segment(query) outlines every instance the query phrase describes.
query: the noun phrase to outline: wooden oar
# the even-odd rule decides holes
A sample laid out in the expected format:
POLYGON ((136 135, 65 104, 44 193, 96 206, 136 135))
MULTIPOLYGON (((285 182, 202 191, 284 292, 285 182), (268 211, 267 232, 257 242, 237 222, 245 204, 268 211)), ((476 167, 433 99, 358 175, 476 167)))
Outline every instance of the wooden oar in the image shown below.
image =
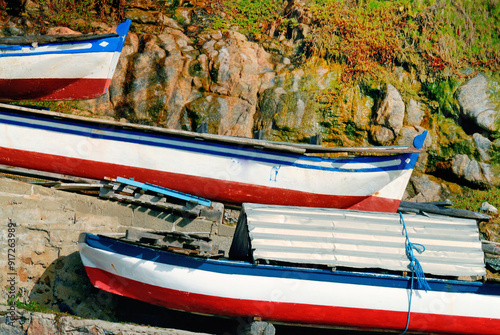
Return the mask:
POLYGON ((438 206, 434 204, 430 203, 421 203, 415 202, 401 201, 398 211, 408 211, 412 212, 416 211, 420 211, 437 214, 455 217, 467 218, 479 220, 489 220, 491 217, 485 214, 472 211, 446 207, 442 206, 438 206))

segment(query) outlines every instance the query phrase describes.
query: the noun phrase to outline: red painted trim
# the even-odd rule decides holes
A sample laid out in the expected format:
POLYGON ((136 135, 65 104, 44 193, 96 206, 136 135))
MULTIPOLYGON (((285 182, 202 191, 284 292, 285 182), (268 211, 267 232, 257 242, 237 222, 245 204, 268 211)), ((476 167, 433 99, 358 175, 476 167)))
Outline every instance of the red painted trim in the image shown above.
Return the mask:
MULTIPOLYGON (((382 329, 404 330, 407 318, 407 313, 394 311, 302 304, 252 300, 246 300, 205 295, 164 288, 147 284, 112 274, 96 268, 86 267, 87 274, 92 284, 96 287, 109 292, 164 307, 191 312, 230 317, 261 317, 265 320, 292 323, 342 327, 350 327, 375 330, 382 329)), ((418 313, 412 313, 409 330, 416 331, 441 332, 459 334, 497 334, 500 327, 500 320, 474 317, 463 317, 418 313)))
POLYGON ((351 209, 385 212, 397 212, 400 200, 377 197, 345 196, 328 195, 311 193, 228 181, 166 172, 87 160, 58 156, 0 147, 0 164, 11 165, 26 168, 102 180, 106 177, 113 178, 119 177, 132 178, 141 182, 146 182, 216 201, 240 204, 244 202, 296 206, 351 209))
POLYGON ((111 79, 85 78, 49 78, 45 79, 35 78, 30 79, 0 79, 0 100, 8 101, 15 100, 71 100, 90 99, 98 97, 105 94, 111 82, 111 79))

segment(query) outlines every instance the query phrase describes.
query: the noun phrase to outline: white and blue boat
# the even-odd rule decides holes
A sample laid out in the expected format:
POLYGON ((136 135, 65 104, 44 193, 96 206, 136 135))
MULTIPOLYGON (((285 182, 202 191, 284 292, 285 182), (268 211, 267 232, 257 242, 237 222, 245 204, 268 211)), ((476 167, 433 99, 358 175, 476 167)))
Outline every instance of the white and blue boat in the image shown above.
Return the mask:
POLYGON ((335 208, 389 212, 397 211, 427 133, 422 133, 415 138, 413 147, 330 148, 313 145, 291 145, 266 141, 176 130, 80 117, 0 103, 0 164, 102 180, 108 178, 121 177, 155 185, 220 202, 240 205, 244 202, 296 206, 335 208), (318 156, 322 153, 350 151, 356 154, 349 157, 318 156), (373 155, 381 152, 385 155, 373 155))
POLYGON ((123 239, 85 233, 80 236, 79 247, 82 261, 91 282, 95 287, 116 294, 177 310, 235 318, 257 318, 267 322, 375 331, 444 334, 499 334, 500 327, 500 283, 487 280, 477 225, 474 220, 391 213, 381 213, 244 204, 231 250, 229 259, 193 257, 123 239))
POLYGON ((110 84, 131 23, 129 19, 117 26, 116 33, 109 34, 65 35, 52 35, 28 37, 0 37, 0 101, 29 100, 69 100, 92 99, 105 94, 110 84))

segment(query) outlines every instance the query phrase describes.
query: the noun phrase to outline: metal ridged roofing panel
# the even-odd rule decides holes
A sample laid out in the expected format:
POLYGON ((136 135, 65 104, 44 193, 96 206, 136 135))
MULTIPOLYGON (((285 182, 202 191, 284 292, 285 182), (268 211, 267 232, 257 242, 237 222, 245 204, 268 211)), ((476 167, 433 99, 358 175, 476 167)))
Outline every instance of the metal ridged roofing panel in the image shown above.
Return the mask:
MULTIPOLYGON (((378 268, 396 271, 408 271, 409 262, 405 249, 405 237, 402 222, 399 213, 381 213, 334 209, 293 207, 252 204, 243 204, 254 260, 271 260, 296 263, 315 264, 336 267, 369 268, 378 268)), ((446 276, 485 276, 484 255, 481 246, 477 224, 475 220, 436 216, 430 217, 412 214, 403 215, 410 242, 424 245, 426 249, 423 253, 414 252, 425 273, 446 276)))

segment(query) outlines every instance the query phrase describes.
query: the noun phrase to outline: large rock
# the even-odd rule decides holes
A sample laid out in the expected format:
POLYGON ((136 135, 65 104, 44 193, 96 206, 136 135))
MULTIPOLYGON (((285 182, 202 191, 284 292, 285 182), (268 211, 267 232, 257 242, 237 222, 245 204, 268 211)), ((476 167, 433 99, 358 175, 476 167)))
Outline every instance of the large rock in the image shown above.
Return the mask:
POLYGON ((158 35, 145 34, 140 37, 131 33, 121 55, 108 95, 86 102, 80 102, 80 106, 96 114, 111 115, 106 110, 114 110, 115 116, 136 122, 163 125, 169 128, 193 130, 199 122, 209 121, 209 133, 251 137, 253 128, 253 119, 260 94, 263 90, 274 86, 274 63, 270 62, 270 55, 255 43, 247 41, 244 35, 234 32, 205 34, 200 38, 201 48, 197 50, 193 41, 179 30, 167 27, 162 29, 165 33, 158 35))
POLYGON ((478 162, 470 159, 467 155, 461 154, 455 156, 452 160, 452 171, 455 176, 460 179, 476 186, 482 187, 486 187, 490 186, 494 181, 494 176, 490 165, 482 162, 478 162))
POLYGON ((266 73, 273 73, 274 66, 270 61, 270 55, 261 47, 258 44, 247 41, 245 36, 236 32, 229 31, 224 34, 224 38, 215 42, 211 40, 207 41, 203 46, 203 53, 208 56, 209 71, 213 82, 210 88, 211 92, 215 93, 239 98, 246 101, 250 104, 255 106, 257 103, 257 97, 261 84, 262 79, 266 73))
POLYGON ((412 99, 410 99, 408 106, 406 110, 406 119, 407 125, 412 126, 420 126, 423 120, 425 113, 425 112, 424 108, 422 104, 412 99))
POLYGON ((379 108, 376 115, 375 125, 372 129, 372 135, 377 142, 383 145, 387 145, 398 136, 403 126, 405 114, 405 105, 400 94, 395 87, 388 83, 386 95, 379 108))
POLYGON ((435 181, 430 179, 430 177, 426 175, 420 176, 411 176, 411 183, 413 187, 415 192, 415 196, 409 200, 411 201, 420 202, 429 202, 441 200, 441 196, 442 190, 441 184, 435 181))
POLYGON ((205 122, 208 124, 208 132, 223 135, 246 137, 252 137, 253 116, 255 113, 255 106, 253 106, 246 101, 235 97, 230 97, 213 94, 206 94, 186 106, 188 113, 196 115, 196 123, 198 126, 205 122))
POLYGON ((489 161, 491 157, 490 156, 490 150, 491 152, 493 146, 491 141, 487 138, 478 133, 474 133, 473 136, 474 142, 480 154, 481 160, 485 162, 489 161))
POLYGON ((254 123, 256 129, 265 131, 266 139, 281 141, 299 141, 304 139, 308 139, 319 132, 319 121, 320 117, 317 111, 317 102, 315 101, 314 94, 324 83, 328 82, 328 75, 313 67, 312 68, 300 69, 287 72, 282 72, 275 78, 275 82, 269 82, 261 87, 257 112, 254 123))
POLYGON ((489 80, 484 74, 478 74, 459 89, 458 94, 458 101, 461 107, 462 114, 466 117, 474 121, 478 126, 487 131, 494 132, 499 130, 500 118, 500 111, 491 100, 488 93, 489 87, 489 80))
POLYGON ((405 105, 400 94, 396 88, 388 83, 386 96, 377 112, 376 123, 387 127, 393 130, 396 135, 398 134, 403 126, 403 124, 405 113, 405 105))

